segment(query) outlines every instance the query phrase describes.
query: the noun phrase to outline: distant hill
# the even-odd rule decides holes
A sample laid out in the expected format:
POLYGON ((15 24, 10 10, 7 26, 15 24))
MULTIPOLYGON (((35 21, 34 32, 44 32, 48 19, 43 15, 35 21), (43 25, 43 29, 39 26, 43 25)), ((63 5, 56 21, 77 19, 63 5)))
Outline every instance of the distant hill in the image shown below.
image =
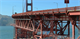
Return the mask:
POLYGON ((10 26, 10 24, 14 23, 13 18, 11 16, 3 15, 0 14, 0 26, 10 26))

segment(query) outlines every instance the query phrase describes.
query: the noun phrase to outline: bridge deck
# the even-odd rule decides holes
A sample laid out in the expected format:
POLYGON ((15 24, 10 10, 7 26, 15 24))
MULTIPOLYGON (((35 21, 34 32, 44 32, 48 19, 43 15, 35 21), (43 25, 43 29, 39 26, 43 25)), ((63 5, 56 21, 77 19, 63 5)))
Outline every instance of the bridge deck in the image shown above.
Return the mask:
MULTIPOLYGON (((35 36, 35 38, 39 37, 43 38, 44 37, 50 37, 54 35, 63 35, 70 36, 70 21, 72 24, 72 30, 73 34, 72 32, 72 38, 75 38, 75 25, 80 31, 80 29, 77 25, 76 21, 80 21, 80 6, 78 6, 76 7, 61 8, 55 9, 46 10, 34 11, 30 12, 26 12, 17 14, 13 14, 12 16, 15 20, 15 24, 12 24, 13 27, 14 25, 14 27, 29 31, 32 31, 33 32, 33 36, 35 36), (43 32, 43 31, 49 31, 51 32, 49 33, 46 35, 45 36, 46 32, 45 33, 44 35, 43 32), (68 30, 67 34, 64 34, 64 33, 66 30, 67 29, 68 30), (42 32, 39 34, 40 36, 37 35, 38 32, 42 32), (63 22, 65 24, 66 23, 66 25, 63 25, 63 22), (64 22, 65 20, 66 22, 64 22), (53 32, 54 31, 56 32, 53 32), (52 34, 52 35, 51 36, 51 34, 52 34)), ((16 30, 16 38, 17 36, 17 28, 16 30)), ((25 35, 27 34, 22 34, 25 35)), ((30 35, 29 33, 28 35, 30 35)), ((23 31, 23 33, 24 33, 24 32, 23 31)), ((21 34, 21 36, 22 36, 22 35, 21 34)))
MULTIPOLYGON (((21 16, 23 16, 28 15, 26 16, 31 15, 42 15, 47 14, 51 14, 55 13, 53 14, 61 13, 65 13, 65 14, 69 12, 73 12, 73 13, 77 11, 80 12, 80 6, 75 6, 77 7, 73 7, 63 8, 54 9, 46 10, 42 10, 38 11, 26 12, 17 14, 13 14, 12 17, 21 16)), ((75 14, 73 15, 77 15, 79 14, 75 14)), ((72 15, 74 14, 69 14, 72 15)))

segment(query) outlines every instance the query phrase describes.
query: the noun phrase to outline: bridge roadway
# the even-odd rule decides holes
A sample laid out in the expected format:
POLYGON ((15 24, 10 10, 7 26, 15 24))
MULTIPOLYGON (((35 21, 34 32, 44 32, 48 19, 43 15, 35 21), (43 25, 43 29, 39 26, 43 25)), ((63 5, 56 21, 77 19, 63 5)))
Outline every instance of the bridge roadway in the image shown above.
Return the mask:
POLYGON ((50 14, 54 15, 57 14, 61 15, 60 14, 72 15, 80 15, 80 6, 75 6, 77 7, 73 7, 63 8, 54 9, 44 10, 34 11, 21 13, 17 14, 13 14, 12 16, 13 18, 19 16, 25 16, 28 15, 26 16, 33 15, 41 15, 50 14), (77 13, 78 14, 76 14, 76 13, 77 13))

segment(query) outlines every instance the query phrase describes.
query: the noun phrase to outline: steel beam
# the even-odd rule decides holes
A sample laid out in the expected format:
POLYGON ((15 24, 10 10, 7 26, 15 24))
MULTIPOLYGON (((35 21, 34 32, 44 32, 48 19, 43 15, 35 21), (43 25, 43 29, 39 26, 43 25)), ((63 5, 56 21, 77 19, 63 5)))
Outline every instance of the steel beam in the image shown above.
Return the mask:
POLYGON ((72 39, 75 39, 75 23, 72 19, 71 24, 72 22, 72 39))
POLYGON ((70 12, 69 14, 70 16, 73 15, 75 16, 76 14, 77 16, 80 15, 80 12, 70 12))
POLYGON ((19 29, 15 27, 15 39, 17 39, 18 34, 17 36, 17 29, 19 29))

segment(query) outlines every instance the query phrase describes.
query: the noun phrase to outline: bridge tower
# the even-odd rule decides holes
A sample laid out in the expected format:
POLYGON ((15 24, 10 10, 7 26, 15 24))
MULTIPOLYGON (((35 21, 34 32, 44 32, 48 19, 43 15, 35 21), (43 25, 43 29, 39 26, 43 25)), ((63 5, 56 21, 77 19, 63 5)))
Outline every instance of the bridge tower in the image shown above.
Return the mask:
POLYGON ((32 0, 26 0, 26 12, 32 11, 33 9, 32 4, 32 0), (29 7, 30 5, 30 9, 29 11, 29 7), (28 2, 31 1, 31 3, 28 2))
MULTIPOLYGON (((32 32, 19 28, 15 27, 15 38, 13 39, 24 39, 31 38, 32 34, 32 32)), ((26 1, 26 12, 28 12, 32 11, 32 4, 32 0, 27 0, 26 1), (31 1, 31 3, 29 3, 30 1, 31 1)), ((17 21, 20 21, 18 20, 15 20, 15 24, 17 24, 17 21)), ((23 19, 20 23, 23 21, 26 21, 24 20, 23 19)), ((20 25, 23 26, 22 24, 17 25, 20 26, 20 25)), ((25 20, 27 21, 29 21, 29 20, 25 20)))

